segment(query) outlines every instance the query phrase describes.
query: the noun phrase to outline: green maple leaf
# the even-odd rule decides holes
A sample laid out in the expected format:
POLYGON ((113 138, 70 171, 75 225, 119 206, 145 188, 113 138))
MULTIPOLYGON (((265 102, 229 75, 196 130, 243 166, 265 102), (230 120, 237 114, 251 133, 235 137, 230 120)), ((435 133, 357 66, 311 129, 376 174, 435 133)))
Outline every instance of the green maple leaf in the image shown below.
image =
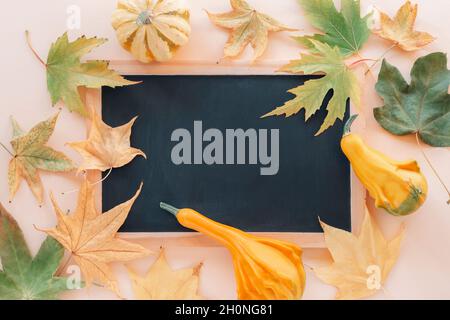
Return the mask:
POLYGON ((13 157, 9 162, 8 177, 8 182, 10 193, 10 200, 12 200, 20 185, 22 179, 26 180, 31 190, 39 202, 43 203, 43 187, 39 175, 39 170, 54 172, 68 172, 75 168, 71 160, 62 153, 55 150, 45 145, 54 131, 58 114, 46 120, 39 123, 35 126, 27 133, 23 132, 17 122, 11 118, 13 130, 13 139, 11 143, 14 152, 13 157))
POLYGON ((135 84, 138 82, 128 81, 114 71, 108 68, 109 64, 107 61, 89 61, 85 63, 80 63, 80 58, 96 47, 106 42, 106 39, 91 38, 81 37, 70 43, 66 32, 56 40, 56 42, 52 44, 48 56, 46 65, 47 69, 47 85, 51 96, 52 104, 55 105, 58 101, 62 100, 70 111, 74 111, 84 116, 88 114, 78 91, 78 87, 83 86, 89 88, 99 88, 103 86, 114 87, 135 84))
POLYGON ((432 146, 441 147, 450 147, 450 97, 448 90, 450 83, 450 72, 447 68, 447 58, 444 53, 436 52, 417 59, 411 70, 411 84, 407 83, 397 68, 391 65, 384 59, 378 78, 376 89, 383 99, 385 105, 373 110, 375 118, 384 129, 396 135, 405 135, 413 133, 417 133, 424 142, 432 146))
POLYGON ((292 89, 288 91, 297 97, 287 102, 282 106, 262 116, 284 115, 288 117, 297 113, 302 109, 305 109, 305 121, 309 119, 321 106, 326 94, 333 89, 333 95, 327 106, 328 113, 324 121, 316 135, 320 134, 335 123, 336 119, 342 120, 345 114, 347 101, 349 97, 355 105, 360 105, 360 88, 356 77, 344 62, 344 58, 338 47, 331 48, 328 44, 312 40, 310 41, 318 53, 313 55, 303 55, 300 60, 293 60, 279 70, 294 73, 303 73, 308 74, 319 73, 325 73, 324 77, 313 80, 308 80, 305 84, 292 89))
POLYGON ((5 300, 23 300, 56 299, 60 293, 67 290, 67 279, 54 276, 64 254, 64 249, 57 241, 49 237, 43 242, 37 255, 33 258, 32 257, 21 230, 17 223, 0 203, 0 256, 2 268, 0 271, 0 299, 5 300))
POLYGON ((369 14, 361 18, 360 13, 360 0, 341 0, 341 11, 338 12, 332 0, 298 0, 303 9, 306 17, 314 27, 324 32, 324 34, 316 34, 309 36, 293 37, 302 45, 310 49, 315 50, 314 46, 311 40, 316 40, 327 44, 333 47, 338 46, 344 56, 348 56, 357 53, 362 47, 369 37, 370 31, 367 24, 371 14, 369 14))

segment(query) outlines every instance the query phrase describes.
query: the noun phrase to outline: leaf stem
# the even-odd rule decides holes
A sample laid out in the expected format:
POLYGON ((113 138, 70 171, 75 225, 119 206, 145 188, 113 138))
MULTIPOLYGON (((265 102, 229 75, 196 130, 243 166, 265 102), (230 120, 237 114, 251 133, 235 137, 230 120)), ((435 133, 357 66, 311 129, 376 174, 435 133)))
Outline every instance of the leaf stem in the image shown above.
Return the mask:
POLYGON ((303 263, 304 266, 309 269, 309 270, 314 272, 314 268, 305 263, 303 263))
POLYGON ((29 47, 35 56, 40 62, 43 66, 47 67, 47 65, 32 46, 30 37, 28 29, 27 31, 26 29, 25 34, 27 43, 29 47))
POLYGON ((90 186, 92 186, 96 185, 104 181, 108 178, 111 173, 113 168, 111 166, 108 170, 107 174, 101 179, 95 182, 90 186))
POLYGON ((435 176, 436 176, 440 183, 446 191, 448 196, 447 204, 450 204, 450 191, 448 187, 447 187, 442 179, 439 175, 437 171, 434 167, 431 162, 427 156, 420 143, 420 142, 417 131, 415 135, 418 147, 430 168, 431 168, 435 176))
POLYGON ((12 156, 10 157, 14 157, 15 156, 1 141, 0 144, 3 148, 5 150, 12 156))
POLYGON ((383 52, 383 53, 379 58, 375 59, 373 64, 368 67, 368 68, 364 74, 365 75, 370 72, 373 67, 378 63, 393 49, 398 46, 398 45, 397 41, 396 43, 392 44, 388 49, 383 52))
POLYGON ((361 58, 361 59, 355 61, 348 66, 348 68, 352 68, 356 65, 362 62, 369 61, 376 61, 376 59, 365 58, 361 58))
MULTIPOLYGON (((113 168, 109 168, 107 174, 101 179, 91 184, 91 186, 94 186, 106 180, 109 176, 113 168)), ((60 193, 63 195, 70 194, 75 192, 79 190, 78 187, 77 189, 73 189, 68 191, 62 192, 60 193)))
POLYGON ((57 272, 56 273, 57 276, 62 276, 64 273, 69 263, 70 262, 73 255, 73 253, 70 253, 69 257, 67 259, 62 267, 58 268, 57 272))

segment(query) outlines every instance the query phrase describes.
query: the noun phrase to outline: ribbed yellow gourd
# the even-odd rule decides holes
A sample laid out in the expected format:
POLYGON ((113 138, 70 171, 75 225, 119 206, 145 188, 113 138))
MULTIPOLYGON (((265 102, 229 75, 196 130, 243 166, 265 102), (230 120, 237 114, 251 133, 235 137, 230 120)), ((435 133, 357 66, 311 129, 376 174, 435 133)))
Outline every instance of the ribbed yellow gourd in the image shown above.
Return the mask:
POLYGON ((161 207, 175 215, 179 223, 185 227, 198 231, 215 239, 224 245, 230 252, 233 259, 237 288, 237 294, 239 299, 249 300, 298 299, 302 296, 305 285, 305 274, 301 258, 302 252, 301 248, 294 244, 283 241, 255 236, 234 228, 214 221, 191 209, 178 209, 161 202, 161 207))
POLYGON ((166 61, 172 58, 175 51, 188 42, 191 29, 189 22, 189 11, 180 0, 119 0, 112 17, 112 25, 116 32, 117 37, 123 48, 132 53, 135 58, 141 62, 146 63, 154 60, 159 61, 166 61))
POLYGON ((361 137, 354 133, 350 133, 350 125, 355 117, 351 117, 345 127, 344 134, 341 140, 341 149, 349 160, 356 175, 375 201, 375 205, 385 209, 392 215, 400 216, 407 215, 417 210, 425 201, 428 189, 426 179, 415 160, 399 161, 394 160, 380 152, 366 145, 361 137))

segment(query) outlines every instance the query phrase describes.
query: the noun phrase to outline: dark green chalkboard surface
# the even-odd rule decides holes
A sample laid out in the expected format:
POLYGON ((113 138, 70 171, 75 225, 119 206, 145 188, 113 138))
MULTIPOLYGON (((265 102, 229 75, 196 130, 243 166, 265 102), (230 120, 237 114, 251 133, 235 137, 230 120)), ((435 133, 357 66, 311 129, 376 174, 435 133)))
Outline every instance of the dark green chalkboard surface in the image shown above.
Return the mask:
MULTIPOLYGON (((127 232, 167 232, 184 230, 172 216, 159 208, 159 202, 163 201, 178 207, 190 207, 218 221, 249 231, 274 232, 321 232, 318 215, 329 224, 350 231, 350 171, 349 164, 339 147, 343 123, 339 121, 319 137, 314 136, 326 114, 325 105, 305 124, 303 111, 289 118, 279 117, 259 118, 264 114, 294 97, 285 90, 301 84, 313 76, 268 75, 264 76, 185 76, 166 76, 147 75, 126 77, 143 83, 137 85, 114 89, 104 88, 102 92, 102 112, 104 121, 113 126, 121 125, 138 115, 132 134, 132 145, 143 150, 149 159, 137 158, 127 166, 114 170, 103 184, 103 209, 106 210, 128 199, 136 190, 140 182, 144 182, 143 190, 121 230, 127 232), (179 142, 171 141, 172 131, 182 128, 187 129, 194 140, 194 121, 202 121, 202 133, 213 127, 224 134, 224 146, 226 129, 269 129, 279 129, 279 164, 277 174, 261 175, 259 159, 256 164, 249 164, 248 154, 245 160, 246 164, 205 164, 203 159, 199 159, 203 164, 175 164, 171 159, 172 148, 179 142)), ((210 142, 204 142, 197 147, 206 147, 210 142)), ((192 142, 192 159, 195 150, 192 142)))

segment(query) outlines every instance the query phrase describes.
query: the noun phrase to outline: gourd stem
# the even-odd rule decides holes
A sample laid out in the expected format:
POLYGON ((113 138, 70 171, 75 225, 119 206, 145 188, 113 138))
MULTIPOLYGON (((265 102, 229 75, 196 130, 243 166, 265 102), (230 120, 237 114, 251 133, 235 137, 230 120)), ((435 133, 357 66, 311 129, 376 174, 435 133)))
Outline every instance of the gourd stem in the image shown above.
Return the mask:
POLYGON ((167 211, 175 216, 176 216, 179 210, 179 209, 172 206, 166 203, 162 202, 160 202, 160 208, 167 211))
POLYGON ((358 114, 355 114, 351 116, 350 117, 345 124, 343 130, 343 137, 351 132, 351 126, 355 119, 357 118, 358 114))

